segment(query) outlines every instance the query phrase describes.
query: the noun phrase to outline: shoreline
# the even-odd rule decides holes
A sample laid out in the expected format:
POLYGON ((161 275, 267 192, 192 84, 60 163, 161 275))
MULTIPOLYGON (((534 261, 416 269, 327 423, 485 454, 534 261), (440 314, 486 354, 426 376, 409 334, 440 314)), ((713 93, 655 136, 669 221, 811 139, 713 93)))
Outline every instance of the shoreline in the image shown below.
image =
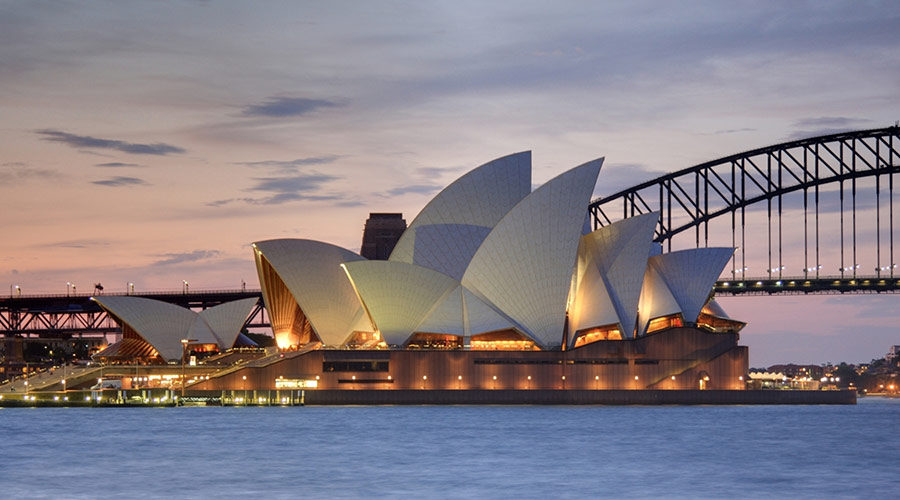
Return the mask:
MULTIPOLYGON (((779 390, 503 390, 337 390, 308 389, 304 390, 271 390, 185 391, 184 404, 190 406, 297 406, 396 405, 605 405, 612 406, 649 405, 857 405, 857 393, 851 390, 825 391, 779 390)), ((180 391, 166 390, 123 390, 44 392, 16 395, 5 394, 0 401, 0 408, 15 407, 169 407, 179 405, 180 391)), ((877 397, 897 397, 886 395, 877 397)))

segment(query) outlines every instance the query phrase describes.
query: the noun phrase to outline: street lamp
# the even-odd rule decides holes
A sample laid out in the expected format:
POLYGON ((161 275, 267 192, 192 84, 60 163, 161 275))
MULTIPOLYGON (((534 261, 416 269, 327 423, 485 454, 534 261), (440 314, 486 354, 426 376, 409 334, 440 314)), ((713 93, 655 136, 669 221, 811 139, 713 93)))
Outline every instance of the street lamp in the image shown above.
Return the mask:
POLYGON ((129 282, 128 285, 128 293, 129 295, 133 295, 134 293, 134 284, 133 282, 129 282))
POLYGON ((70 296, 70 287, 72 286, 71 282, 67 282, 67 297, 70 296))
POLYGON ((188 281, 184 280, 183 281, 183 294, 187 294, 189 290, 189 285, 188 281))
POLYGON ((187 351, 187 347, 190 343, 198 341, 194 339, 183 338, 181 341, 183 348, 182 362, 181 385, 181 395, 182 405, 183 405, 185 390, 185 362, 187 351))

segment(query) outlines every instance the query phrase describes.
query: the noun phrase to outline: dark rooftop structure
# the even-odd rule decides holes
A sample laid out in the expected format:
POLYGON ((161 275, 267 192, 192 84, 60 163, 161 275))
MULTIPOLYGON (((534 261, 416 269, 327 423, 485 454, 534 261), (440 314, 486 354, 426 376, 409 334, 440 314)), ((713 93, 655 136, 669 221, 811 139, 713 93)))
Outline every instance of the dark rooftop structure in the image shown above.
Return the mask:
POLYGON ((371 213, 365 224, 360 255, 370 260, 387 260, 407 226, 406 222, 401 213, 371 213))

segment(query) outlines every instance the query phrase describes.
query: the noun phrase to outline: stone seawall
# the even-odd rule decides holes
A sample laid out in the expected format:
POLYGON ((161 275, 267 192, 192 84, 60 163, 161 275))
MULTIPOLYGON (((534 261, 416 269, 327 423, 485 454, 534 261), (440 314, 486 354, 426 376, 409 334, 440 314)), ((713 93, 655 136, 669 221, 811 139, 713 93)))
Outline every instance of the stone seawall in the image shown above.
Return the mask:
MULTIPOLYGON (((856 404, 856 391, 734 390, 451 390, 333 390, 323 389, 209 391, 188 389, 183 403, 191 405, 232 406, 358 405, 763 405, 780 404, 785 405, 856 404)), ((110 407, 173 406, 183 404, 176 390, 105 390, 102 394, 97 391, 37 392, 26 395, 5 395, 0 401, 0 407, 92 407, 99 406, 110 407)))
POLYGON ((585 405, 747 405, 782 404, 856 404, 856 391, 818 391, 686 390, 348 390, 307 390, 304 395, 305 405, 402 405, 489 404, 512 405, 516 404, 585 405))

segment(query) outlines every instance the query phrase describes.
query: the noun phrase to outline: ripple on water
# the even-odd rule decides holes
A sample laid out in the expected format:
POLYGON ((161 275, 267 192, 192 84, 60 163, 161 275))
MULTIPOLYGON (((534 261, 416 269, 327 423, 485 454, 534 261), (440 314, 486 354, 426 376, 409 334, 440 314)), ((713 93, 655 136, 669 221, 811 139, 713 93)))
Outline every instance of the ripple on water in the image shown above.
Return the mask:
POLYGON ((897 493, 893 480, 900 444, 895 424, 900 420, 900 401, 865 398, 857 406, 593 407, 527 406, 217 408, 8 408, 0 410, 1 452, 7 467, 0 478, 1 497, 43 499, 148 498, 423 498, 809 498, 889 498, 897 493))

